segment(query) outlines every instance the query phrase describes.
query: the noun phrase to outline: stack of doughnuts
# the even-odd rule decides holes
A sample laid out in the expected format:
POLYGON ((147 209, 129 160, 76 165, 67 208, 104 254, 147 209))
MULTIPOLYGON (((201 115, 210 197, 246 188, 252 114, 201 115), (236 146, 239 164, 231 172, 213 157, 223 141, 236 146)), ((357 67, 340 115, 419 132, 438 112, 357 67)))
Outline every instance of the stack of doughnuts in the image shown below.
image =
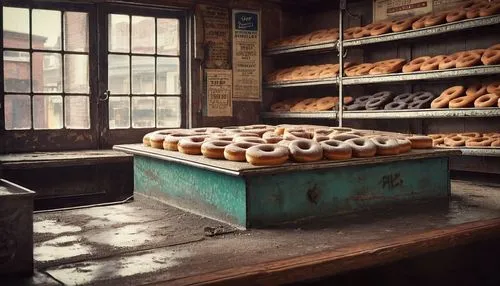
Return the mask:
POLYGON ((247 162, 254 165, 279 165, 288 161, 299 162, 312 162, 322 160, 346 160, 352 158, 367 158, 365 157, 396 155, 408 152, 412 149, 424 149, 433 148, 432 139, 426 136, 410 135, 368 130, 358 130, 347 128, 299 125, 280 125, 276 126, 264 125, 251 125, 249 126, 237 126, 221 128, 206 128, 184 129, 162 130, 146 134, 143 138, 143 145, 154 148, 180 152, 189 155, 201 155, 207 158, 214 159, 247 162))
POLYGON ((478 84, 467 87, 461 86, 453 86, 443 91, 440 96, 433 100, 431 104, 431 108, 463 108, 474 107, 478 108, 493 107, 500 107, 500 82, 492 82, 494 83, 478 84))
POLYGON ((333 42, 338 40, 339 34, 338 28, 333 28, 329 29, 325 29, 317 30, 307 34, 299 35, 295 35, 276 40, 270 41, 267 45, 267 49, 282 49, 303 46, 318 44, 329 42, 333 42))
POLYGON ((432 100, 436 97, 431 93, 425 92, 403 93, 398 95, 388 91, 381 91, 383 92, 378 92, 372 95, 362 96, 354 99, 353 103, 345 106, 345 109, 349 111, 360 110, 380 110, 382 109, 389 110, 420 109, 429 108, 432 100))
POLYGON ((500 146, 500 133, 498 132, 481 133, 477 132, 469 132, 465 133, 454 133, 432 134, 427 135, 432 138, 434 146, 439 147, 467 147, 476 148, 480 147, 499 148, 500 146))
MULTIPOLYGON (((333 109, 338 105, 339 99, 337 96, 329 96, 325 97, 317 98, 295 99, 288 99, 283 101, 279 101, 271 105, 270 110, 273 112, 306 112, 325 111, 329 111, 333 109)), ((344 104, 352 103, 352 97, 344 97, 344 104)))
MULTIPOLYGON (((296 81, 311 80, 316 80, 328 78, 334 78, 338 75, 339 71, 339 64, 323 64, 321 65, 310 65, 300 66, 288 68, 277 70, 267 75, 265 80, 269 83, 284 83, 296 81)), ((345 63, 344 66, 346 68, 352 65, 351 63, 345 63)))
POLYGON ((455 8, 445 11, 435 12, 423 15, 383 21, 375 23, 372 23, 362 27, 353 27, 349 28, 344 31, 344 39, 354 39, 372 36, 376 36, 393 32, 400 32, 408 30, 414 30, 437 25, 475 18, 489 16, 500 13, 500 1, 477 0, 464 3, 455 8))

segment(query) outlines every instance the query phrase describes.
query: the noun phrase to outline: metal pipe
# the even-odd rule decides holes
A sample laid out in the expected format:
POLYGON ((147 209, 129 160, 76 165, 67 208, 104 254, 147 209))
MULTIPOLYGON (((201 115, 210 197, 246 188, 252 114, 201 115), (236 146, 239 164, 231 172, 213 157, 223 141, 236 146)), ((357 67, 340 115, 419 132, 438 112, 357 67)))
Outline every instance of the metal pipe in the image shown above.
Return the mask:
POLYGON ((343 14, 346 7, 346 0, 341 0, 339 10, 339 37, 337 46, 339 55, 339 69, 338 82, 339 100, 337 116, 339 126, 342 127, 343 125, 343 84, 342 82, 344 70, 343 58, 344 54, 343 45, 343 14))

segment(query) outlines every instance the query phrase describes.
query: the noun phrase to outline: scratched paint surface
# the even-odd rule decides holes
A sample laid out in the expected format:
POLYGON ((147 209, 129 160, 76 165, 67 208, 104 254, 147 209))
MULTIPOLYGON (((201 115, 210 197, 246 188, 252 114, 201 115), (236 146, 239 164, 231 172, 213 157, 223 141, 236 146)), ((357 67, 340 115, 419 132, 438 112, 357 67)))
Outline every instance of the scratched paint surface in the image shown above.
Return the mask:
POLYGON ((245 183, 244 179, 240 177, 231 176, 176 163, 139 156, 134 156, 134 188, 136 192, 144 193, 149 196, 158 198, 163 200, 170 204, 187 209, 195 213, 215 218, 232 223, 241 225, 245 225, 246 219, 246 206, 245 183))
POLYGON ((249 220, 253 226, 260 226, 268 223, 284 221, 312 216, 324 216, 363 209, 379 204, 386 204, 423 198, 446 197, 449 193, 449 176, 447 166, 447 158, 433 158, 431 159, 415 160, 373 165, 357 166, 305 172, 281 174, 266 176, 250 177, 248 182, 249 220))

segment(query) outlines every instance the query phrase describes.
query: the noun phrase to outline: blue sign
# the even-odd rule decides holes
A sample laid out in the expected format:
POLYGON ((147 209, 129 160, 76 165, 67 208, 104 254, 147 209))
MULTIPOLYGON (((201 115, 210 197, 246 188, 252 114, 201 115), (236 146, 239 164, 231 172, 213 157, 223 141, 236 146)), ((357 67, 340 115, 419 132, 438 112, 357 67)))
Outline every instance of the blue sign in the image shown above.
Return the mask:
POLYGON ((254 13, 242 12, 238 12, 236 13, 235 14, 235 29, 239 30, 256 31, 258 30, 258 15, 254 13))

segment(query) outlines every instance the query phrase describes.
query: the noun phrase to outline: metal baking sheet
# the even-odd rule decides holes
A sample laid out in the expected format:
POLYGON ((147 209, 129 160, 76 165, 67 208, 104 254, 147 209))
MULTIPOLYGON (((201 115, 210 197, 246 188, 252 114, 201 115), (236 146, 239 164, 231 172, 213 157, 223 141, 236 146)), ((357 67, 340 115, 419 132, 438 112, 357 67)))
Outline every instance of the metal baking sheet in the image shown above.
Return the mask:
POLYGON ((410 110, 373 110, 369 111, 365 110, 361 111, 344 111, 343 118, 348 119, 386 119, 409 118, 439 118, 462 117, 496 117, 500 116, 500 108, 496 107, 489 108, 471 108, 449 109, 432 109, 410 110))
POLYGON ((264 54, 266 56, 278 55, 296 53, 308 52, 315 51, 313 52, 326 51, 337 50, 337 41, 332 41, 334 42, 327 42, 316 44, 307 45, 292 47, 281 48, 271 49, 266 50, 264 54))
POLYGON ((336 119, 337 117, 337 112, 335 111, 319 111, 315 112, 262 112, 261 115, 262 118, 299 118, 314 119, 318 118, 323 119, 336 119))
POLYGON ((496 157, 500 157, 500 148, 496 147, 461 147, 460 148, 444 146, 437 146, 436 148, 442 149, 445 150, 458 150, 462 152, 462 155, 467 156, 477 156, 496 157))
POLYGON ((425 150, 413 150, 408 153, 392 156, 381 156, 369 158, 358 158, 346 160, 332 161, 325 160, 311 163, 298 163, 288 162, 284 164, 276 166, 254 166, 245 162, 235 162, 224 160, 219 160, 211 159, 200 156, 187 155, 179 152, 169 151, 147 147, 141 144, 126 144, 124 145, 115 145, 113 149, 131 154, 184 164, 204 169, 235 176, 251 175, 270 174, 307 170, 313 170, 367 164, 385 163, 408 160, 412 160, 436 157, 444 157, 456 155, 460 155, 460 150, 454 150, 433 149, 425 150))

